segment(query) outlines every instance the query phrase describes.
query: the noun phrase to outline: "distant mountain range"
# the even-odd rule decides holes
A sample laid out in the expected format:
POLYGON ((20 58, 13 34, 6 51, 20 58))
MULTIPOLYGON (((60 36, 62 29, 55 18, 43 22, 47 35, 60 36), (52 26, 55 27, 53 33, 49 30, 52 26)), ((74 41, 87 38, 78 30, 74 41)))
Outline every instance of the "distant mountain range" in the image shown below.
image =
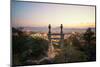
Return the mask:
MULTIPOLYGON (((23 27, 24 29, 22 30, 26 31, 26 30, 38 32, 48 32, 48 27, 23 27)), ((86 28, 63 28, 63 32, 65 33, 69 32, 67 33, 72 32, 84 32, 88 29, 86 28)), ((53 32, 58 32, 56 33, 60 32, 60 28, 58 27, 54 28, 51 28, 52 33, 53 32)), ((92 27, 92 29, 91 27, 92 31, 95 31, 95 28, 92 27)))

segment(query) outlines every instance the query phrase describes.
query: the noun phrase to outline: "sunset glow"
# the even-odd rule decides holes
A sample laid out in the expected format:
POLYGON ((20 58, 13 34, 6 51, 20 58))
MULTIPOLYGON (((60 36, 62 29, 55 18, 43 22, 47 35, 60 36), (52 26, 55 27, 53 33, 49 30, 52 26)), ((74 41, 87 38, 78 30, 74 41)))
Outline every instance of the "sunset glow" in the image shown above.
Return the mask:
POLYGON ((54 27, 59 26, 61 24, 65 25, 64 26, 64 27, 69 28, 78 28, 91 27, 95 27, 95 7, 93 6, 83 6, 71 5, 55 4, 39 3, 22 2, 18 2, 14 3, 13 1, 12 14, 12 25, 16 27, 16 26, 18 27, 22 26, 23 27, 32 27, 36 26, 45 27, 49 25, 47 24, 50 24, 54 27))

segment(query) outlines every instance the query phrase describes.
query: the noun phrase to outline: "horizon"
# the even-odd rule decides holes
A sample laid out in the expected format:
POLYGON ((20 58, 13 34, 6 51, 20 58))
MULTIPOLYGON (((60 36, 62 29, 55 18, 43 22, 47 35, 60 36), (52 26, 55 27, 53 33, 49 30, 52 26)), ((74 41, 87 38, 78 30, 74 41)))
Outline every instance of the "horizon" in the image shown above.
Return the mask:
MULTIPOLYGON (((28 31, 39 32, 43 32, 48 33, 48 27, 22 27, 23 29, 21 30, 25 31, 30 32, 28 31)), ((63 32, 66 33, 76 32, 81 33, 85 32, 88 28, 63 28, 63 32)), ((51 27, 52 34, 53 33, 59 33, 60 31, 60 27, 55 27, 57 28, 51 27)), ((95 29, 97 28, 93 27, 91 29, 94 33, 96 30, 95 29)), ((18 27, 17 26, 17 28, 18 28, 18 27)), ((19 28, 20 28, 20 27, 19 26, 19 28)))
MULTIPOLYGON (((48 28, 48 26, 15 26, 17 27, 13 26, 11 27, 14 28, 21 28, 19 27, 26 28, 33 28, 31 27, 40 28, 48 28)), ((63 29, 67 28, 70 29, 74 29, 72 28, 77 29, 82 29, 93 28, 97 28, 95 27, 78 27, 80 28, 76 27, 78 28, 72 27, 64 27, 63 25, 63 29)), ((51 29, 54 28, 56 29, 61 27, 59 26, 61 25, 53 27, 51 25, 51 29)))

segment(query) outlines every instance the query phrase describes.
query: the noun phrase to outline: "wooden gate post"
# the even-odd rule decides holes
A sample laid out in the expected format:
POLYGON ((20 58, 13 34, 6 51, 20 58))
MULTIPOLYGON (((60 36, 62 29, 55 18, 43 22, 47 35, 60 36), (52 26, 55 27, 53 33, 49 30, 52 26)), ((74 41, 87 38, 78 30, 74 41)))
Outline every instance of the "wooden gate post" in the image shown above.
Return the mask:
POLYGON ((64 36, 63 29, 63 25, 61 23, 60 30, 61 30, 59 34, 55 34, 51 33, 51 25, 49 23, 48 30, 49 28, 48 35, 48 39, 51 45, 52 43, 53 42, 50 40, 54 39, 59 39, 60 41, 60 47, 63 48, 64 44, 64 36), (60 38, 51 38, 52 35, 60 35, 60 38))
POLYGON ((51 44, 51 27, 50 23, 48 27, 49 31, 48 34, 48 38, 51 44))
POLYGON ((60 40, 61 48, 63 48, 64 44, 64 38, 63 29, 63 25, 61 24, 60 28, 61 30, 60 35, 61 39, 60 40))

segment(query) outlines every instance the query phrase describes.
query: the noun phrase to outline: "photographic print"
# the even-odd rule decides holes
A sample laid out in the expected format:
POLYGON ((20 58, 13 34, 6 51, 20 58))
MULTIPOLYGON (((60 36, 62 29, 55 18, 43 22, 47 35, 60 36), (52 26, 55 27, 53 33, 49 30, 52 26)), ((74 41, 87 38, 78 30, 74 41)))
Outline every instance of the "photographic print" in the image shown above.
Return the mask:
POLYGON ((11 46, 12 58, 12 66, 18 66, 37 65, 54 64, 67 63, 86 62, 96 61, 96 6, 94 5, 87 5, 75 4, 57 3, 44 2, 24 1, 20 1, 12 0, 11 3, 11 37, 12 41, 11 46))

